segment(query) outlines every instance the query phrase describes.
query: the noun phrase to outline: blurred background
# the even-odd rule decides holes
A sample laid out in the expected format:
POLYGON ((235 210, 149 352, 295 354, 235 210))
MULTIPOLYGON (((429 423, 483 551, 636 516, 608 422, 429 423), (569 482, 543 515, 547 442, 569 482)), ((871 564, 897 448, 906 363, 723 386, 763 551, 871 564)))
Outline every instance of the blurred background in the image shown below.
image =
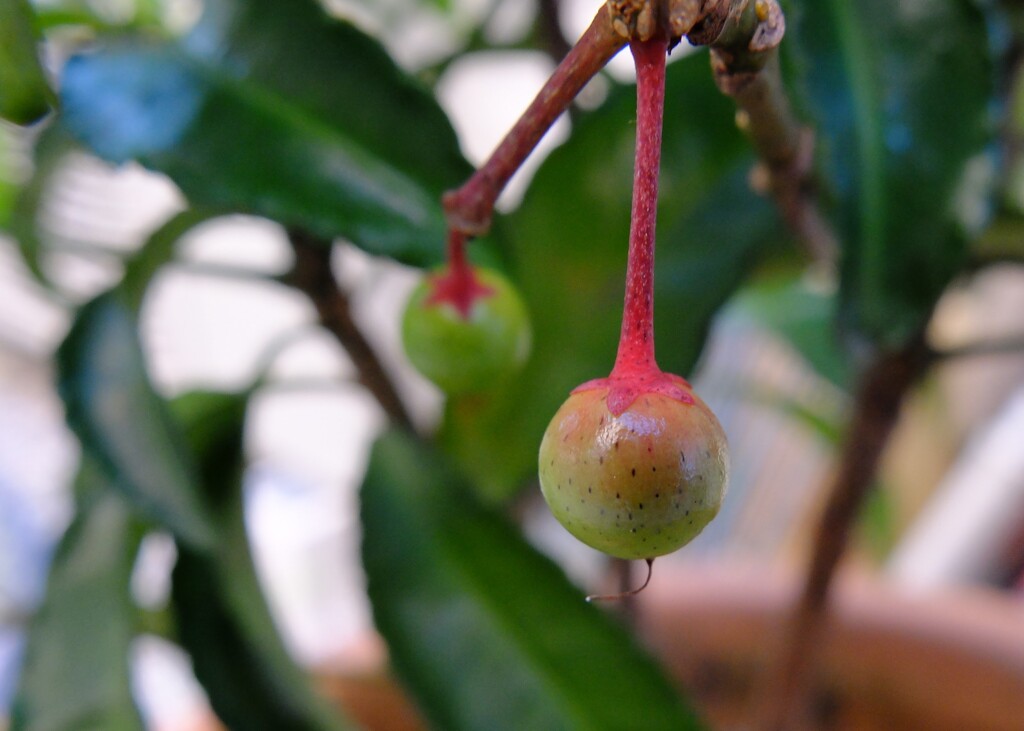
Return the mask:
MULTIPOLYGON (((144 303, 140 332, 150 375, 159 393, 169 398, 193 389, 241 390, 263 373, 246 425, 245 519, 261 581, 288 650, 304 666, 323 670, 370 666, 380 661, 359 557, 357 495, 369 449, 386 422, 377 404, 355 383, 353 366, 337 343, 317 327, 316 311, 302 295, 271 280, 289 271, 293 257, 283 227, 265 219, 238 215, 216 219, 186 235, 177 260, 160 272, 144 303)), ((954 283, 939 303, 928 334, 938 350, 980 343, 1018 343, 1017 349, 950 358, 934 369, 905 407, 858 530, 843 580, 873 595, 966 597, 963 622, 972 627, 993 611, 1001 627, 1016 617, 1011 664, 1024 661, 1024 268, 1010 260, 954 283)), ((114 166, 79 149, 61 156, 41 193, 37 220, 47 291, 29 273, 14 238, 0 231, 0 729, 17 687, 27 626, 43 598, 50 558, 73 513, 71 486, 79 461, 79 445, 67 427, 55 384, 54 353, 69 328, 74 308, 117 282, 125 259, 162 222, 187 204, 171 180, 134 163, 114 166)), ((801 572, 850 407, 849 363, 834 351, 818 356, 789 336, 831 317, 836 274, 810 265, 794 278, 768 278, 736 295, 716 316, 692 381, 725 426, 733 454, 729 494, 721 514, 691 546, 658 562, 685 572, 717 571, 719 576, 779 576, 783 584, 801 572)), ((554 4, 508 0, 333 2, 325 4, 380 39, 399 64, 411 74, 436 74, 432 82, 470 163, 481 163, 554 69, 551 52, 531 46, 539 16, 554 4)), ((334 253, 335 269, 361 323, 421 427, 428 430, 442 419, 444 397, 406 364, 397 327, 404 301, 421 272, 340 243, 334 253)), ((214 722, 185 654, 154 634, 143 634, 132 648, 132 689, 148 726, 166 731, 205 728, 214 722)), ((198 0, 38 1, 39 12, 79 12, 96 22, 65 26, 49 36, 47 68, 55 76, 70 51, 88 44, 99 26, 187 31, 202 11, 198 0)), ((533 493, 515 502, 530 540, 558 560, 577 584, 589 589, 608 581, 605 561, 558 528, 533 493)), ((175 542, 159 533, 146 536, 134 570, 133 591, 139 606, 158 612, 168 601, 175 542)), ((40 127, 0 126, 0 208, 7 207, 33 173, 40 127)), ((500 201, 499 210, 513 215, 544 156, 569 138, 575 120, 566 115, 551 131, 500 201)), ((612 87, 631 82, 625 54, 587 88, 575 113, 600 107, 612 87)), ((576 39, 593 17, 595 0, 565 0, 557 5, 557 28, 566 39, 576 39)), ((660 310, 659 322, 670 323, 677 313, 660 310)))

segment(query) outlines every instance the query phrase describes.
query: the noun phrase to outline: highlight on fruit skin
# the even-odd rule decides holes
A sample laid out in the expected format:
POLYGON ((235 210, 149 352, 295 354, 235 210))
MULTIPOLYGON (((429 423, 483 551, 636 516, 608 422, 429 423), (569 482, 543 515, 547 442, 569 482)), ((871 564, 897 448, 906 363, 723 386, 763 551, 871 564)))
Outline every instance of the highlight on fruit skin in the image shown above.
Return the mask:
POLYGON ((411 294, 402 319, 402 338, 405 352, 418 371, 451 396, 489 390, 522 367, 530 353, 531 331, 526 307, 516 289, 505 277, 490 269, 471 267, 471 283, 467 289, 463 272, 455 276, 447 267, 427 275, 411 294))
POLYGON ((719 511, 724 497, 728 478, 728 457, 725 433, 711 410, 687 387, 684 401, 658 392, 644 392, 616 416, 608 406, 609 385, 588 386, 575 391, 554 416, 543 437, 539 454, 539 472, 542 494, 559 522, 580 541, 612 556, 625 559, 648 559, 671 553, 695 538, 719 511))

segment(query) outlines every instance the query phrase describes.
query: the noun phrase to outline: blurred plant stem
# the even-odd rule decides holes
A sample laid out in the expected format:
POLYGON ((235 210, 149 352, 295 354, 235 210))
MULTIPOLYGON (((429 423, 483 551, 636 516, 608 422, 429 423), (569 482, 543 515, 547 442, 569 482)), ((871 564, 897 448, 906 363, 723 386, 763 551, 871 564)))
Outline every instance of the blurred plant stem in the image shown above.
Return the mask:
POLYGON ((820 209, 814 167, 814 132, 795 117, 781 76, 778 49, 786 30, 785 18, 777 0, 704 0, 704 15, 687 35, 691 43, 710 46, 712 69, 716 83, 721 91, 735 100, 737 107, 736 124, 748 135, 760 161, 750 177, 755 191, 772 197, 788 226, 818 263, 833 268, 839 247, 836 235, 820 209))
POLYGON ((827 491, 827 499, 815 533, 812 552, 800 598, 783 634, 778 658, 769 666, 761 698, 755 698, 755 727, 764 731, 791 731, 804 723, 813 668, 827 613, 827 598, 834 574, 848 541, 852 526, 875 479, 880 459, 898 420, 905 397, 921 379, 935 360, 935 353, 926 343, 922 332, 901 349, 879 353, 862 374, 856 392, 849 430, 842 444, 838 466, 827 491))
POLYGON ((287 278, 288 282, 307 295, 314 305, 322 325, 338 340, 355 365, 360 383, 372 394, 393 424, 410 432, 415 432, 412 420, 388 373, 374 350, 352 317, 350 302, 347 293, 342 290, 334 276, 331 264, 333 246, 330 242, 296 229, 289 229, 288 236, 295 255, 295 263, 287 278))

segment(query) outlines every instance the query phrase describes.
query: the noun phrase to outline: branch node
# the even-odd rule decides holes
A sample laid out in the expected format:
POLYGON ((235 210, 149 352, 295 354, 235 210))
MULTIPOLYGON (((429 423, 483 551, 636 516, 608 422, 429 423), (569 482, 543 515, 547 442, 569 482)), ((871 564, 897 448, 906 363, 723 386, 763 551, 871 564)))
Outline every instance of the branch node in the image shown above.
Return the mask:
POLYGON ((612 26, 615 32, 624 39, 630 41, 635 40, 648 41, 658 32, 661 21, 659 10, 664 6, 657 0, 607 0, 608 11, 612 26))

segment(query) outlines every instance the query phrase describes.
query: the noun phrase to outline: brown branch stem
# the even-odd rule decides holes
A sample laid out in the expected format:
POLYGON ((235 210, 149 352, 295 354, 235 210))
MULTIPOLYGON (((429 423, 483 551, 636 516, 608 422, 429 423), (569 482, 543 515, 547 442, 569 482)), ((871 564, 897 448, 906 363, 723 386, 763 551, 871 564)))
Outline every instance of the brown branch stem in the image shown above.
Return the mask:
POLYGON ((463 186, 444 195, 443 203, 449 227, 468 236, 482 235, 489 229, 495 202, 509 180, 550 127, 566 109, 584 86, 625 44, 627 40, 613 30, 607 7, 603 5, 581 38, 559 65, 530 105, 481 168, 477 170, 463 186))
POLYGON ((390 377, 376 353, 352 317, 350 302, 347 295, 338 285, 331 267, 332 243, 298 230, 290 229, 288 235, 295 257, 295 263, 287 278, 289 282, 309 297, 315 308, 322 326, 334 336, 348 354, 356 368, 359 382, 373 395, 389 418, 397 426, 414 431, 413 422, 390 377))
POLYGON ((797 235, 817 261, 832 264, 837 256, 838 242, 832 227, 821 212, 813 166, 814 134, 794 116, 781 74, 778 47, 785 33, 785 19, 776 0, 705 0, 703 16, 688 35, 691 42, 710 46, 712 69, 717 84, 723 93, 733 98, 737 105, 737 123, 747 134, 761 162, 754 172, 752 183, 757 192, 771 195, 790 229, 797 235))
POLYGON ((879 354, 863 374, 856 393, 854 412, 840 458, 815 535, 811 558, 802 592, 782 640, 781 653, 767 675, 769 679, 757 713, 758 727, 767 731, 782 731, 800 727, 817 645, 825 624, 828 592, 836 569, 847 544, 851 528, 874 481, 881 456, 898 419, 903 401, 910 390, 923 376, 934 361, 935 354, 926 344, 922 334, 900 350, 879 354))

